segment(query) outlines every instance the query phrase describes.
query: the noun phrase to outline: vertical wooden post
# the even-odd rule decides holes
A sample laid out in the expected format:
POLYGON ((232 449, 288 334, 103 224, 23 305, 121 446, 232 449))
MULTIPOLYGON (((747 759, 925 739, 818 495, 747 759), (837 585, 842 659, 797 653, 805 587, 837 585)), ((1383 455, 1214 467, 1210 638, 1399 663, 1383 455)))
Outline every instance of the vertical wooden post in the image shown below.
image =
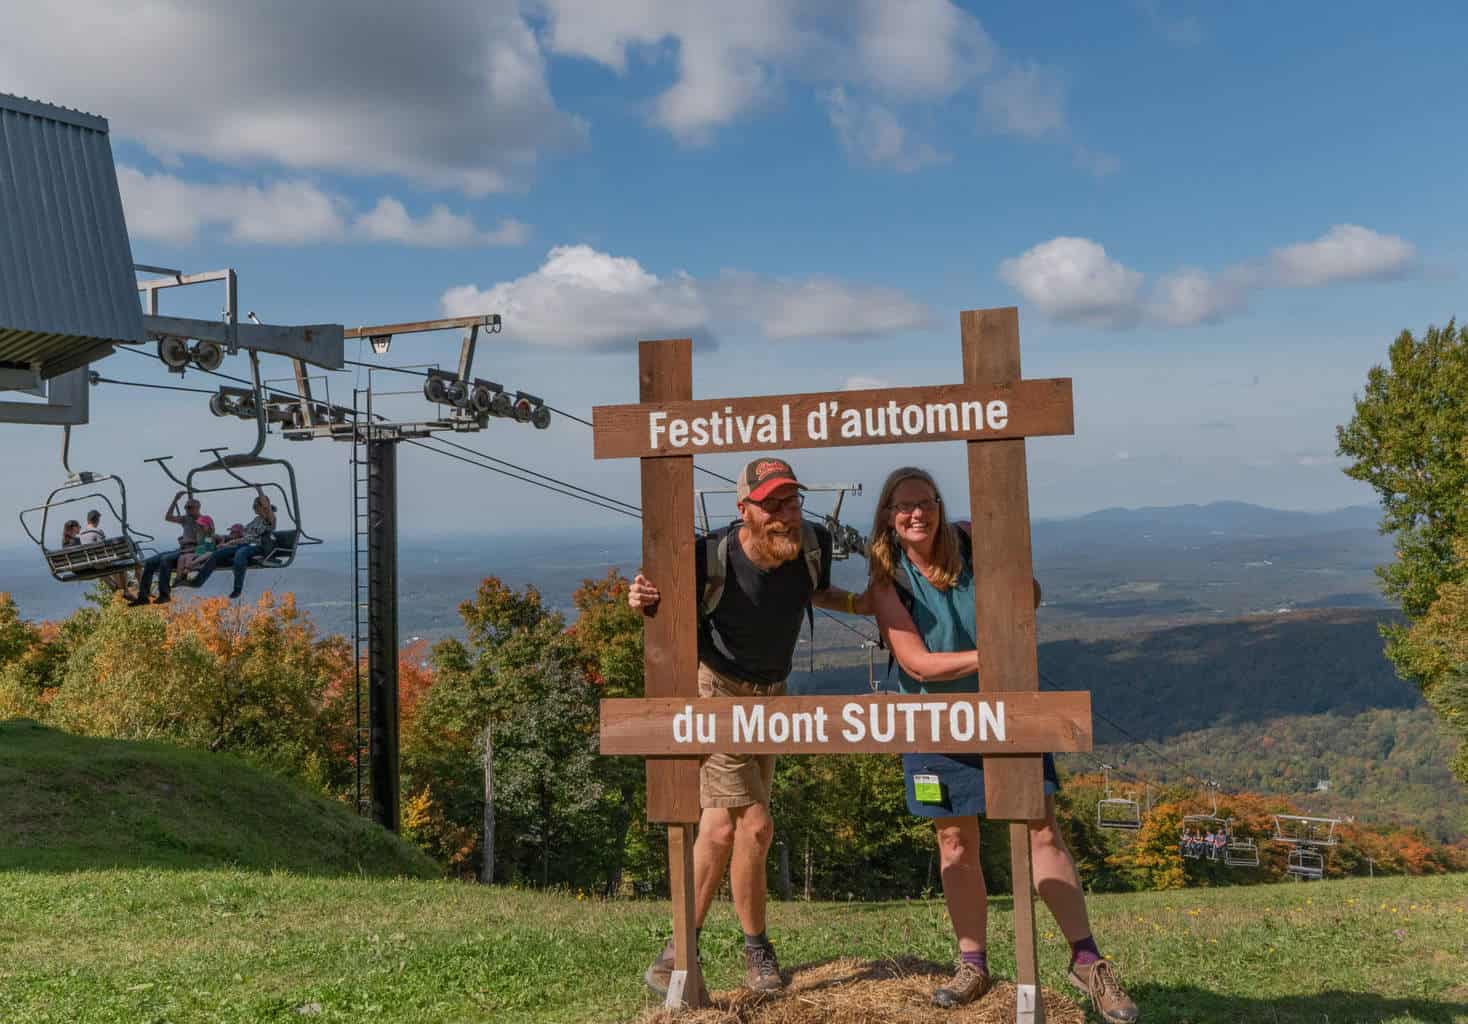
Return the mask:
MULTIPOLYGON (((644 573, 659 587, 660 600, 655 614, 645 623, 645 697, 697 697, 696 575, 693 512, 693 461, 691 456, 641 459, 644 573)), ((672 758, 647 760, 647 820, 669 823, 669 875, 673 912, 675 967, 666 1002, 670 1008, 704 1006, 708 1002, 698 962, 694 916, 693 844, 700 812, 698 758, 672 758)), ((639 398, 643 403, 692 399, 691 339, 643 342, 639 346, 639 398)))
MULTIPOLYGON (((1025 444, 1024 439, 967 443, 975 575, 976 625, 981 692, 1034 691, 1039 687, 1025 444)), ((1039 984, 1034 912, 1032 861, 1026 822, 1044 818, 1042 758, 1030 756, 985 757, 986 816, 1010 822, 1017 974, 1017 1021, 1021 1024, 1043 1024, 1043 1003, 1039 984)), ((1015 307, 961 312, 964 383, 974 385, 1013 384, 1021 379, 1018 313, 1015 307)))

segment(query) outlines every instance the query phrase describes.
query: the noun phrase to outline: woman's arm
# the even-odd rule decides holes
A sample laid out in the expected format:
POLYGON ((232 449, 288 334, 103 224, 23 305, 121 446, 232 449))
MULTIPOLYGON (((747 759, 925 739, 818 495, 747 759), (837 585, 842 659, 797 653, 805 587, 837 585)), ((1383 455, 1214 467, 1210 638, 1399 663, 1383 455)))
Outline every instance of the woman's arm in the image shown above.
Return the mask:
POLYGON ((977 650, 954 652, 933 652, 928 650, 911 617, 898 598, 895 588, 889 583, 868 590, 869 594, 874 592, 877 620, 883 639, 907 675, 921 683, 952 680, 976 673, 978 669, 977 650))

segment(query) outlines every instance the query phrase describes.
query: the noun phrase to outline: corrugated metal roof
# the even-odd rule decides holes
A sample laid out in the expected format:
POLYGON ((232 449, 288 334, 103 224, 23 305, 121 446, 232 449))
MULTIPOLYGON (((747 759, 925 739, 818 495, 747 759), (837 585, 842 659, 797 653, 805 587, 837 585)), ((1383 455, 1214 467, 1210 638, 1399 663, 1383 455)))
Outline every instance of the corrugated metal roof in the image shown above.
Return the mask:
POLYGON ((39 367, 46 378, 108 353, 110 343, 146 341, 130 248, 106 121, 101 117, 0 93, 0 362, 39 367))

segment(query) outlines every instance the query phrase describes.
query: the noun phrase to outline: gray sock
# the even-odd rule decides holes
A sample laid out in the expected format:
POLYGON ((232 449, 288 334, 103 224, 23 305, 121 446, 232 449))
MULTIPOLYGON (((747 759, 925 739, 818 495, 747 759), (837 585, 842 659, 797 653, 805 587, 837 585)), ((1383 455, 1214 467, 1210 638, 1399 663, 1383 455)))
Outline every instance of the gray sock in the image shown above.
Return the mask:
POLYGON ((746 948, 762 948, 771 946, 766 931, 762 931, 757 934, 744 933, 746 948))

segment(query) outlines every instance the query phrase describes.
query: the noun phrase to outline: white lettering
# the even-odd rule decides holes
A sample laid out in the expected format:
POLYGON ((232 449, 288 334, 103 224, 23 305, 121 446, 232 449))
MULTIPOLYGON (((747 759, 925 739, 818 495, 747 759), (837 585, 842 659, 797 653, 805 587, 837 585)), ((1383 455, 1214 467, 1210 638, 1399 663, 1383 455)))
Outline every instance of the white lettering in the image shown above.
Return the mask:
POLYGON ((975 401, 966 401, 961 403, 962 413, 962 429, 966 431, 983 429, 983 410, 982 403, 975 401), (971 427, 971 414, 973 418, 971 427))
POLYGON ((899 425, 899 410, 895 400, 890 400, 886 408, 887 416, 892 436, 902 436, 902 431, 899 425))
POLYGON ((871 704, 871 734, 873 739, 879 742, 890 742, 895 736, 895 709, 893 704, 871 704), (886 727, 885 731, 880 728, 880 713, 884 708, 886 712, 886 727))
POLYGON ((956 403, 929 404, 925 407, 927 432, 932 433, 940 433, 955 430, 958 424, 958 409, 956 403))
POLYGON ((815 738, 817 742, 824 744, 829 742, 826 729, 828 715, 824 708, 817 708, 814 716, 815 734, 815 738))
POLYGON ((827 409, 825 403, 820 403, 807 415, 806 426, 807 437, 814 440, 825 440, 828 436, 828 422, 827 409))
POLYGON ((715 713, 701 713, 696 716, 697 738, 700 743, 713 744, 716 740, 716 726, 717 718, 715 713))
POLYGON ((790 738, 791 725, 789 715, 779 712, 772 712, 769 718, 768 727, 768 735, 771 742, 782 743, 790 738))
POLYGON ((920 702, 904 702, 896 706, 905 716, 905 740, 910 743, 915 741, 915 714, 922 706, 920 702))
POLYGON ((862 705, 854 701, 843 705, 841 714, 844 725, 842 732, 842 737, 845 741, 854 743, 863 740, 865 736, 865 725, 861 717, 862 705))
POLYGON ((760 443, 775 445, 779 444, 778 424, 775 416, 769 413, 760 415, 758 419, 759 423, 757 438, 760 443))
POLYGON ((935 742, 942 740, 941 714, 947 703, 940 701, 923 702, 922 708, 930 713, 930 738, 935 742))
POLYGON ((972 741, 974 735, 975 727, 975 718, 973 705, 966 701, 951 704, 949 714, 949 731, 952 739, 962 742, 972 741))
POLYGON ((793 742, 801 742, 812 743, 815 738, 815 724, 814 715, 810 712, 797 712, 792 715, 791 738, 793 742))
POLYGON ((659 447, 658 438, 659 433, 663 432, 667 429, 662 425, 667 418, 667 413, 663 412, 653 412, 649 414, 649 428, 650 432, 649 441, 649 447, 655 449, 659 447))
POLYGON ((917 434, 923 430, 924 420, 924 412, 922 406, 908 405, 902 408, 902 428, 908 434, 917 434))
POLYGON ((1006 727, 1004 713, 1004 703, 1000 700, 992 705, 987 702, 980 702, 978 707, 979 715, 979 733, 981 741, 989 739, 991 728, 996 740, 1002 742, 1006 740, 1006 727))
POLYGON ((858 409, 847 409, 842 411, 841 416, 842 421, 841 432, 841 438, 861 438, 861 415, 858 409))
POLYGON ((685 705, 684 709, 674 716, 673 727, 673 736, 675 743, 683 744, 692 742, 693 736, 693 713, 691 705, 685 705))
POLYGON ((740 416, 736 418, 741 441, 747 445, 752 440, 754 428, 757 417, 753 415, 747 417, 740 416))
POLYGON ((691 423, 691 441, 694 446, 703 447, 709 443, 708 419, 700 417, 694 419, 691 423))
POLYGON ((869 408, 865 410, 865 424, 867 437, 886 437, 886 423, 884 415, 885 410, 879 407, 875 409, 869 408))
POLYGON ((783 437, 785 442, 790 442, 791 438, 791 415, 790 408, 788 403, 782 403, 782 415, 783 437))
POLYGON ((726 435, 725 444, 730 445, 735 444, 734 428, 735 430, 735 420, 732 406, 726 406, 724 413, 725 415, 726 435))
POLYGON ((684 447, 687 442, 689 425, 684 419, 675 419, 669 424, 667 433, 670 443, 675 447, 684 447))
POLYGON ((733 738, 735 743, 748 742, 763 742, 765 729, 764 720, 764 706, 758 704, 747 707, 741 704, 735 704, 733 711, 733 738))
POLYGON ((986 410, 986 416, 989 428, 994 429, 1002 429, 1007 425, 1008 419, 1007 401, 999 400, 993 400, 988 403, 986 410))

